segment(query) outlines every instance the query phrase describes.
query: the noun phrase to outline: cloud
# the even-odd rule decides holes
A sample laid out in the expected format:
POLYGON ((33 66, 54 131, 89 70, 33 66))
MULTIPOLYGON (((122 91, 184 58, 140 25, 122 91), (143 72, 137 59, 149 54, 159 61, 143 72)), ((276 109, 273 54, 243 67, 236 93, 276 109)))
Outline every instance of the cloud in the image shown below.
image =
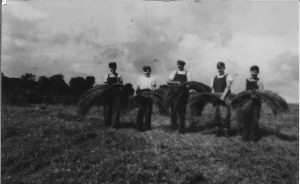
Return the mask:
POLYGON ((47 16, 48 15, 44 12, 36 9, 31 6, 30 5, 27 1, 23 0, 24 1, 8 1, 8 5, 2 10, 5 14, 6 11, 8 11, 16 17, 22 20, 39 20, 47 16), (7 9, 9 10, 6 10, 7 9))
POLYGON ((114 59, 119 58, 122 57, 125 53, 123 52, 125 51, 117 47, 117 45, 113 45, 111 46, 107 46, 107 47, 103 49, 102 53, 103 57, 107 58, 109 60, 116 60, 114 59))
POLYGON ((9 23, 9 27, 5 22, 3 32, 5 36, 3 38, 3 56, 4 54, 3 61, 3 68, 8 70, 11 73, 17 73, 20 75, 19 71, 21 70, 25 72, 32 66, 26 66, 26 63, 31 60, 31 56, 35 49, 39 45, 38 43, 42 40, 38 36, 38 29, 37 31, 38 20, 25 19, 21 19, 7 12, 5 18, 9 23))
POLYGON ((37 36, 38 32, 37 28, 39 21, 40 20, 34 19, 22 19, 18 17, 13 14, 8 12, 8 13, 5 14, 5 18, 4 27, 8 29, 4 29, 6 35, 14 39, 15 40, 23 40, 27 41, 29 40, 35 43, 36 42, 37 42, 41 39, 37 36), (9 24, 9 26, 8 26, 6 22, 10 23, 9 24))
POLYGON ((74 70, 70 72, 70 65, 74 60, 71 54, 71 58, 65 57, 66 53, 70 52, 67 48, 71 39, 69 35, 65 33, 57 33, 46 32, 45 30, 41 30, 39 26, 41 22, 41 19, 33 18, 24 19, 9 12, 5 12, 5 18, 3 34, 3 58, 2 69, 5 74, 9 76, 19 76, 25 73, 32 73, 42 75, 53 75, 57 73, 69 74, 71 73, 75 74, 83 74, 79 71, 74 70))
MULTIPOLYGON (((131 40, 123 44, 124 47, 127 52, 127 61, 133 63, 136 69, 136 70, 140 71, 143 66, 148 65, 152 66, 156 72, 162 71, 161 69, 169 64, 170 59, 169 55, 172 50, 178 45, 179 39, 173 38, 165 31, 167 31, 164 26, 149 26, 141 20, 137 20, 135 26, 136 32, 130 36, 131 40)), ((161 21, 164 22, 164 20, 161 21)))
POLYGON ((278 92, 291 101, 298 101, 298 47, 298 10, 293 3, 274 2, 270 3, 258 3, 226 1, 218 2, 201 1, 197 3, 193 1, 172 1, 168 2, 131 0, 113 1, 73 0, 75 1, 62 0, 58 3, 50 0, 42 2, 36 1, 12 2, 3 12, 3 55, 2 70, 6 75, 19 76, 26 72, 32 72, 38 75, 51 75, 62 72, 67 80, 71 77, 77 76, 95 75, 97 83, 101 83, 104 75, 108 70, 107 63, 115 60, 118 64, 118 70, 123 75, 125 82, 136 83, 136 78, 142 73, 141 66, 148 65, 153 66, 153 74, 157 77, 159 85, 165 83, 170 72, 176 68, 176 59, 186 60, 186 67, 192 74, 193 79, 208 84, 216 72, 215 65, 218 60, 225 61, 229 73, 234 76, 233 92, 239 92, 245 88, 245 80, 249 75, 249 67, 253 64, 259 65, 262 71, 260 75, 267 88, 278 92))
POLYGON ((294 98, 299 98, 299 91, 298 93, 299 85, 299 55, 293 54, 290 52, 285 52, 275 57, 272 60, 269 64, 270 71, 268 73, 270 77, 269 81, 266 82, 267 87, 276 91, 283 96, 289 101, 293 101, 297 100, 294 98))
POLYGON ((292 53, 287 51, 277 56, 269 63, 269 67, 270 67, 272 74, 273 72, 275 77, 276 75, 275 81, 274 79, 275 82, 281 80, 286 82, 284 83, 295 82, 299 83, 299 55, 293 54, 292 53))
POLYGON ((70 36, 68 34, 64 33, 59 33, 61 34, 56 34, 56 35, 52 37, 52 44, 55 44, 53 45, 57 44, 62 45, 67 44, 70 40, 70 36))

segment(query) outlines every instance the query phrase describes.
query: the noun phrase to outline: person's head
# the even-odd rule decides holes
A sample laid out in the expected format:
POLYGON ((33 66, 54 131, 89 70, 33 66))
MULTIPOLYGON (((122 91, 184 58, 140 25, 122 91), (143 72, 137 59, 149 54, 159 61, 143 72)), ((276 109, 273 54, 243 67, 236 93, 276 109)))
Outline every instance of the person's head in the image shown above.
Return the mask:
POLYGON ((182 60, 177 60, 177 66, 179 70, 184 70, 185 62, 182 60))
POLYGON ((225 71, 225 63, 220 61, 221 62, 218 62, 216 66, 217 66, 217 68, 219 75, 223 75, 225 71))
POLYGON ((117 66, 116 62, 110 62, 109 65, 109 67, 112 73, 116 72, 117 66))
POLYGON ((144 66, 143 69, 145 76, 150 76, 151 72, 151 67, 149 66, 144 66))
POLYGON ((250 73, 252 78, 257 78, 257 77, 259 73, 259 67, 255 65, 254 65, 250 67, 250 73))

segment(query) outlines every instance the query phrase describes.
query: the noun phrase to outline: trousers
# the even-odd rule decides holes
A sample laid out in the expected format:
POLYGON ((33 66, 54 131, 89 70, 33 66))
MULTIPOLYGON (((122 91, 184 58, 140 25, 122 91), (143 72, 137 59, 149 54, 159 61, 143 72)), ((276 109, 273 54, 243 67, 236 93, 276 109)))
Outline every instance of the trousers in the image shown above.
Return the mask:
POLYGON ((138 108, 137 119, 137 126, 138 130, 142 131, 145 130, 150 130, 151 128, 151 120, 153 104, 152 100, 148 97, 143 97, 142 101, 139 106, 138 108))
POLYGON ((112 126, 114 128, 119 128, 120 124, 120 120, 119 122, 120 116, 120 105, 116 99, 106 99, 106 101, 104 105, 103 115, 104 117, 104 121, 106 126, 112 126))

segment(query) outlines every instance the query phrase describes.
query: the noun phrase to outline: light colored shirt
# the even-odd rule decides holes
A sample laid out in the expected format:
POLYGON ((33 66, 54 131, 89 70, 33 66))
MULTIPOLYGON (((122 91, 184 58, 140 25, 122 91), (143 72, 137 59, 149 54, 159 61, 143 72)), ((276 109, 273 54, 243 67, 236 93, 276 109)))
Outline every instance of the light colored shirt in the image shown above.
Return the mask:
POLYGON ((140 90, 146 89, 150 89, 150 90, 154 89, 154 88, 156 85, 156 79, 153 77, 152 76, 148 77, 144 76, 140 76, 137 82, 137 88, 142 89, 140 90))
MULTIPOLYGON (((232 79, 231 75, 223 73, 225 74, 221 75, 220 76, 217 72, 217 76, 216 74, 217 78, 222 78, 226 76, 224 75, 227 75, 226 80, 226 82, 233 82, 233 77, 232 79)), ((211 81, 210 86, 212 89, 213 85, 213 84, 215 76, 214 76, 211 81)))
MULTIPOLYGON (((107 81, 108 77, 116 77, 114 74, 110 73, 109 73, 105 75, 104 78, 104 83, 105 83, 109 82, 107 81)), ((119 79, 120 83, 123 83, 122 75, 118 73, 117 74, 117 78, 119 79)))
POLYGON ((169 77, 169 80, 174 80, 176 73, 177 73, 181 75, 182 75, 186 74, 187 78, 187 81, 191 81, 192 80, 190 72, 189 72, 185 70, 181 71, 177 70, 173 70, 175 71, 172 71, 169 77))

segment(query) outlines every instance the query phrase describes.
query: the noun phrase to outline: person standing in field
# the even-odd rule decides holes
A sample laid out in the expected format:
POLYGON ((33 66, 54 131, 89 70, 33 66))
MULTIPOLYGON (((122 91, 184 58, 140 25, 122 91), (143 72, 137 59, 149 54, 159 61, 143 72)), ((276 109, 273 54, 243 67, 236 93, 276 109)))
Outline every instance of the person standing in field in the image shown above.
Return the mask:
POLYGON ((251 74, 250 78, 246 79, 246 90, 263 90, 264 87, 262 82, 258 77, 259 71, 259 67, 255 65, 250 67, 250 74, 251 74))
MULTIPOLYGON (((217 66, 217 74, 213 77, 211 81, 211 85, 212 93, 214 93, 221 97, 220 98, 220 99, 226 101, 226 97, 230 94, 231 90, 230 90, 233 80, 231 76, 227 73, 225 73, 225 63, 223 62, 218 62, 216 66, 217 66)), ((214 113, 214 119, 219 127, 220 132, 218 133, 223 133, 223 129, 227 129, 227 131, 229 131, 230 125, 230 109, 226 107, 226 116, 224 120, 223 119, 221 115, 221 113, 220 106, 214 105, 213 109, 214 113)), ((223 113, 223 108, 222 111, 223 113)))
MULTIPOLYGON (((259 123, 261 107, 261 100, 259 96, 252 95, 251 102, 252 107, 248 109, 251 109, 250 114, 247 118, 244 118, 244 121, 238 121, 241 133, 244 140, 250 140, 257 141, 259 138, 259 123)), ((246 90, 263 90, 263 85, 262 81, 258 78, 259 71, 259 67, 255 65, 254 65, 250 67, 250 77, 246 79, 246 90)), ((246 114, 248 113, 244 113, 242 114, 246 114)))
MULTIPOLYGON (((113 128, 117 128, 119 121, 120 112, 117 110, 116 109, 113 113, 113 109, 119 108, 117 107, 113 107, 113 103, 115 99, 111 98, 106 98, 104 104, 103 112, 104 120, 106 126, 111 126, 111 124, 113 128)), ((116 72, 117 68, 117 64, 115 62, 111 62, 108 64, 110 71, 111 72, 107 74, 104 79, 104 83, 107 84, 111 85, 116 84, 123 84, 122 76, 118 73, 116 72)))
MULTIPOLYGON (((190 72, 189 72, 184 68, 185 66, 185 62, 182 60, 177 60, 177 67, 178 69, 171 72, 170 77, 169 75, 168 85, 179 85, 185 82, 190 81, 192 80, 190 72)), ((177 119, 180 119, 180 121, 183 122, 185 118, 184 115, 183 115, 186 110, 185 111, 185 106, 180 106, 182 109, 178 112, 182 112, 180 113, 176 113, 176 111, 174 108, 174 106, 172 106, 171 109, 171 124, 173 128, 177 128, 177 119)), ((182 126, 183 123, 181 123, 182 126)))
POLYGON ((107 74, 104 78, 104 83, 107 84, 123 84, 123 82, 121 74, 120 74, 116 72, 117 68, 117 66, 116 62, 110 62, 109 65, 110 73, 107 74))
POLYGON ((172 83, 178 83, 178 84, 188 81, 192 81, 191 76, 190 72, 189 72, 184 69, 185 65, 185 62, 181 60, 179 60, 178 59, 177 64, 178 69, 173 71, 172 72, 169 77, 169 82, 172 83))
POLYGON ((155 91, 156 87, 156 79, 152 76, 151 75, 151 67, 149 66, 145 66, 143 67, 144 75, 140 76, 137 82, 137 85, 136 94, 142 96, 141 101, 138 108, 137 118, 137 122, 138 130, 141 131, 146 130, 150 130, 151 128, 151 119, 153 104, 152 99, 147 96, 147 92, 155 91))

